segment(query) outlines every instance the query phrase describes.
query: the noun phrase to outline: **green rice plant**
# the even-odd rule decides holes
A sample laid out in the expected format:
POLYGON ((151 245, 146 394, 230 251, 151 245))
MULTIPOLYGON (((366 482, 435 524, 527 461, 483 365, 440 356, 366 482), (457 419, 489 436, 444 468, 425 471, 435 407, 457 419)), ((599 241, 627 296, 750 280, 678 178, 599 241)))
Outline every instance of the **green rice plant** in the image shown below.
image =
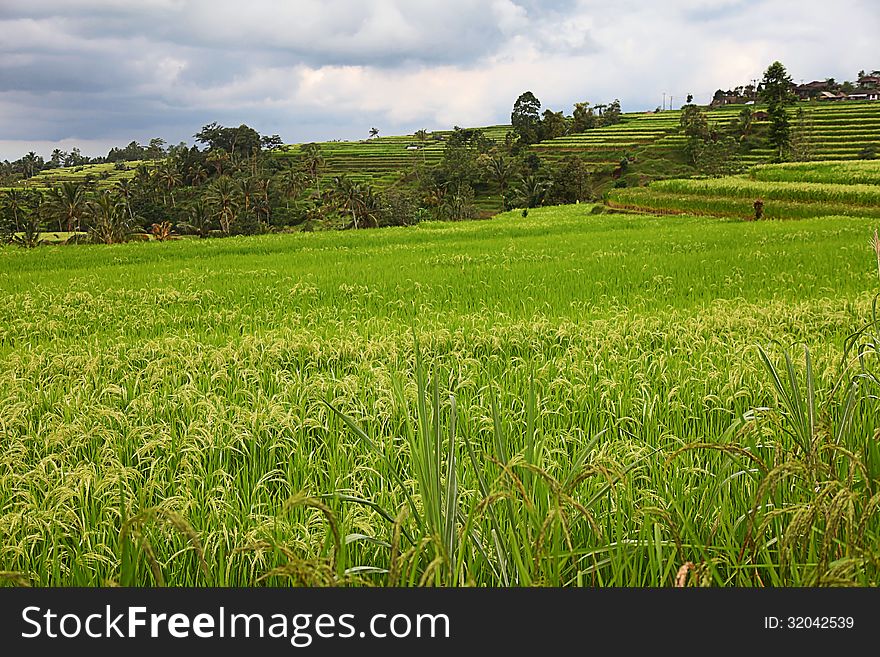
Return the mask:
POLYGON ((793 183, 753 181, 738 177, 728 177, 703 180, 679 179, 656 181, 650 187, 656 191, 671 193, 739 198, 758 198, 795 202, 813 202, 851 204, 857 206, 875 206, 880 204, 880 191, 874 185, 807 183, 793 183))
MULTIPOLYGON (((754 215, 753 199, 741 197, 694 195, 671 192, 656 191, 653 187, 645 188, 613 189, 608 193, 608 202, 610 206, 652 212, 687 213, 723 217, 747 218, 754 215)), ((764 205, 764 217, 771 219, 801 219, 828 216, 847 216, 880 217, 877 207, 853 206, 841 203, 811 202, 799 202, 772 200, 765 200, 764 205)))
MULTIPOLYGON (((461 497, 456 435, 458 420, 455 395, 448 398, 447 437, 442 439, 444 413, 437 376, 429 377, 416 341, 415 358, 417 397, 415 420, 406 424, 409 467, 389 460, 385 467, 405 503, 395 517, 374 502, 336 493, 324 497, 375 508, 389 524, 390 540, 380 544, 389 548, 388 567, 365 564, 348 569, 349 573, 387 574, 389 585, 402 583, 452 586, 477 582, 480 566, 489 568, 492 584, 499 586, 549 584, 560 585, 570 579, 576 550, 571 537, 572 523, 585 520, 593 532, 602 533, 590 508, 605 497, 623 475, 591 462, 591 454, 602 434, 597 435, 582 448, 565 477, 559 481, 540 466, 545 457, 537 431, 534 389, 532 385, 526 403, 525 444, 519 454, 511 454, 494 395, 491 402, 493 430, 492 455, 480 455, 472 439, 463 438, 477 491, 470 491, 467 501, 461 497), (598 474, 607 481, 583 503, 575 499, 577 487, 587 479, 598 474), (411 547, 402 553, 399 546, 404 538, 411 547), (415 480, 415 491, 409 492, 410 475, 415 480), (412 526, 407 531, 406 516, 413 518, 412 526), (494 470, 495 482, 486 476, 494 470)), ((373 451, 382 452, 350 416, 327 404, 346 426, 373 451)), ((402 390, 397 388, 398 399, 402 401, 402 390)))
MULTIPOLYGON (((876 429, 874 327, 849 340, 869 312, 877 283, 864 243, 876 220, 843 216, 788 222, 737 222, 690 216, 594 214, 589 203, 452 225, 438 222, 358 234, 322 233, 95 246, 0 249, 0 564, 5 584, 96 586, 115 582, 140 586, 391 585, 675 586, 682 564, 693 563, 684 583, 723 586, 802 585, 822 581, 874 582, 866 544, 877 532, 862 488, 877 487, 876 429), (754 513, 760 482, 788 456, 805 462, 785 413, 761 411, 731 431, 732 420, 771 403, 779 394, 752 346, 773 341, 808 344, 815 402, 814 466, 828 484, 821 510, 848 485, 847 463, 853 462, 853 521, 797 536, 780 548, 793 517, 816 495, 795 475, 771 487, 754 513), (859 377, 855 409, 842 443, 868 470, 828 448, 853 376, 859 377), (725 447, 690 450, 669 456, 696 442, 725 447), (840 378, 844 353, 851 375, 840 378)), ((803 366, 794 361, 801 398, 805 393, 803 366)))
POLYGON ((754 434, 764 408, 748 414, 730 428, 735 432, 716 444, 690 444, 674 453, 670 459, 691 450, 714 449, 731 456, 754 480, 753 497, 739 560, 763 566, 773 578, 794 578, 806 585, 876 584, 880 571, 880 552, 876 548, 880 532, 877 517, 880 500, 877 490, 879 472, 870 467, 871 462, 865 449, 874 450, 875 434, 858 421, 861 407, 867 404, 872 417, 877 398, 864 393, 860 375, 855 375, 846 363, 837 387, 839 400, 830 395, 821 404, 817 400, 817 384, 808 348, 804 349, 805 372, 801 378, 787 350, 783 350, 783 367, 778 367, 763 348, 757 350, 774 386, 779 404, 779 415, 769 421, 772 439, 755 440, 754 434))
POLYGON ((880 163, 871 161, 859 161, 857 162, 804 162, 756 166, 749 171, 749 176, 755 180, 787 182, 810 182, 848 184, 875 184, 880 183, 880 163))

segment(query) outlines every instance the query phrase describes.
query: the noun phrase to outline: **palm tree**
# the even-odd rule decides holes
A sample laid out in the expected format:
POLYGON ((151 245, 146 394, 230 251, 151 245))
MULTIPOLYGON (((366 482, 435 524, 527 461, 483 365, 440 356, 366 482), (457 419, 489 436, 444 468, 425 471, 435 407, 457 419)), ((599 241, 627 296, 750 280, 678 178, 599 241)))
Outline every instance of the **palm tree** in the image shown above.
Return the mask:
POLYGON ((740 141, 743 141, 752 130, 754 121, 754 115, 751 107, 746 106, 740 111, 739 116, 738 125, 740 133, 740 141))
POLYGON ((318 194, 320 197, 320 172, 324 165, 324 159, 321 153, 321 148, 316 144, 312 143, 304 146, 302 150, 304 160, 303 163, 306 170, 313 180, 317 188, 318 194))
POLYGON ((189 178, 193 186, 197 186, 206 181, 209 175, 208 171, 204 167, 199 164, 194 164, 189 170, 189 178))
POLYGON ((370 138, 374 138, 378 136, 379 132, 379 129, 375 127, 371 127, 369 131, 370 138))
POLYGON ((159 184, 154 172, 154 168, 143 162, 137 165, 135 174, 131 181, 138 192, 152 201, 157 201, 159 189, 159 184))
POLYGON ((534 174, 530 174, 521 178, 517 191, 517 197, 521 205, 524 205, 523 216, 527 216, 529 209, 537 207, 543 204, 546 195, 550 188, 550 182, 543 178, 534 174))
POLYGON ((514 164, 500 153, 495 153, 484 156, 484 165, 489 175, 499 186, 502 196, 506 194, 511 179, 515 171, 514 164))
POLYGON ((223 166, 229 162, 229 155, 223 148, 217 148, 219 149, 214 149, 206 156, 206 162, 215 168, 218 176, 223 176, 223 166))
POLYGON ((220 176, 212 185, 207 194, 207 199, 214 210, 215 215, 218 220, 222 231, 227 235, 231 233, 231 229, 236 217, 237 202, 234 185, 229 177, 225 176, 220 176))
POLYGON ((96 200, 89 202, 88 207, 91 221, 90 232, 93 241, 106 244, 125 242, 131 231, 131 224, 122 202, 114 195, 107 190, 98 196, 96 200))
POLYGON ((9 188, 5 193, 6 206, 12 214, 15 232, 20 231, 22 215, 25 210, 24 205, 24 199, 22 193, 18 190, 14 188, 9 188))
POLYGON ((34 151, 29 151, 23 158, 22 156, 23 171, 25 178, 31 178, 37 172, 38 157, 34 151))
POLYGON ((359 201, 362 191, 357 183, 353 182, 345 175, 333 178, 333 201, 338 210, 351 216, 353 228, 358 228, 358 207, 359 201))
MULTIPOLYGON (((158 171, 158 178, 161 184, 170 193, 172 207, 176 207, 173 189, 177 186, 181 184, 181 176, 177 169, 170 164, 167 164, 158 171)), ((164 192, 163 194, 163 203, 164 201, 164 192)))
POLYGON ((80 223, 87 210, 87 198, 83 186, 66 180, 59 186, 52 189, 49 196, 48 205, 49 212, 57 216, 60 231, 64 230, 63 226, 66 221, 67 232, 77 232, 81 229, 80 223))
POLYGON ((182 229, 194 232, 202 238, 209 236, 211 227, 212 209, 202 198, 197 198, 189 207, 187 211, 187 221, 181 227, 182 229))
POLYGON ((258 192, 257 180, 252 177, 246 177, 236 180, 236 186, 238 191, 241 195, 244 205, 244 214, 248 215, 250 211, 252 203, 251 202, 258 192))
POLYGON ((363 185, 353 182, 344 176, 334 178, 334 198, 337 208, 341 211, 349 214, 352 219, 351 227, 356 229, 377 226, 382 207, 381 197, 368 185, 363 185))
POLYGON ((378 227, 383 208, 382 197, 370 186, 368 185, 361 188, 361 194, 359 198, 359 209, 361 221, 361 227, 378 227))
POLYGON ((258 193, 255 202, 255 211, 263 216, 267 224, 270 221, 271 209, 270 197, 269 193, 271 184, 271 179, 267 178, 257 179, 257 189, 258 193))
POLYGON ((128 212, 130 221, 134 221, 133 211, 131 205, 131 200, 134 191, 131 179, 125 178, 117 181, 114 186, 115 190, 123 201, 124 205, 128 212))
POLYGON ((289 212, 290 207, 290 199, 292 198, 296 200, 304 190, 307 182, 302 171, 290 167, 284 172, 282 180, 282 188, 283 194, 286 200, 286 207, 289 212))

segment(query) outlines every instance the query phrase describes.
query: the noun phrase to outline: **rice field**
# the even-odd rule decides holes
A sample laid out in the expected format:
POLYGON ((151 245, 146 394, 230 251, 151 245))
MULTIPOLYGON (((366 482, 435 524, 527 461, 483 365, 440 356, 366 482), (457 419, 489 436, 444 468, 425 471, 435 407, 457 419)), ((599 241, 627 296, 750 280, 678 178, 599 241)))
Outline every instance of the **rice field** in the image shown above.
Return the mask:
POLYGON ((843 215, 880 218, 880 188, 876 183, 880 170, 876 161, 793 163, 755 166, 744 175, 709 179, 673 179, 652 182, 648 187, 612 190, 608 195, 609 205, 652 212, 690 213, 743 218, 754 217, 753 203, 759 199, 763 202, 764 217, 770 219, 786 219, 843 215))
POLYGON ((865 185, 880 185, 880 161, 845 162, 835 161, 833 162, 802 162, 757 166, 750 170, 749 177, 755 180, 778 182, 811 182, 848 185, 852 184, 865 185))
MULTIPOLYGON (((684 175, 677 167, 681 164, 686 138, 681 132, 679 109, 656 112, 623 113, 619 123, 540 142, 528 148, 542 160, 546 172, 572 156, 580 158, 597 174, 601 184, 610 184, 610 174, 625 157, 634 161, 637 174, 642 160, 667 161, 667 166, 657 173, 655 164, 648 178, 684 175)), ((418 168, 432 168, 440 164, 450 130, 437 130, 420 140, 414 135, 383 136, 357 141, 333 141, 318 143, 324 161, 320 181, 325 188, 337 177, 343 175, 354 181, 384 189, 410 186, 418 168)), ((858 159, 866 146, 880 148, 880 102, 823 103, 810 101, 790 110, 793 122, 798 108, 804 110, 809 120, 808 140, 814 159, 844 161, 858 159)), ((477 192, 473 201, 483 216, 502 211, 501 193, 495 183, 486 181, 477 192)), ((706 111, 709 123, 724 129, 737 118, 743 106, 731 105, 706 111)), ((776 152, 761 141, 757 146, 743 152, 740 157, 744 165, 761 165, 770 161, 776 152)), ((480 128, 486 137, 501 145, 512 128, 507 124, 480 128)), ((302 145, 294 144, 278 150, 275 155, 280 158, 293 158, 299 155, 302 145)), ((813 213, 808 216, 840 213, 840 207, 826 206, 819 214, 813 213)), ((756 120, 755 127, 765 126, 767 121, 756 120)), ((729 208, 730 212, 738 212, 738 208, 729 208)))
POLYGON ((876 220, 842 216, 791 222, 738 222, 704 217, 597 214, 586 204, 504 214, 487 221, 344 233, 308 233, 180 242, 0 250, 0 579, 13 584, 80 585, 674 586, 877 585, 879 451, 873 380, 841 362, 849 345, 860 344, 867 375, 875 364, 873 328, 849 343, 846 338, 867 325, 880 280, 868 239, 876 220))
POLYGON ((49 169, 39 172, 28 180, 26 186, 39 189, 48 189, 59 185, 64 182, 80 183, 91 182, 99 189, 105 189, 110 187, 118 181, 132 178, 135 174, 137 167, 141 164, 151 167, 157 166, 155 161, 129 161, 123 163, 125 168, 117 169, 115 163, 86 164, 82 165, 49 169))

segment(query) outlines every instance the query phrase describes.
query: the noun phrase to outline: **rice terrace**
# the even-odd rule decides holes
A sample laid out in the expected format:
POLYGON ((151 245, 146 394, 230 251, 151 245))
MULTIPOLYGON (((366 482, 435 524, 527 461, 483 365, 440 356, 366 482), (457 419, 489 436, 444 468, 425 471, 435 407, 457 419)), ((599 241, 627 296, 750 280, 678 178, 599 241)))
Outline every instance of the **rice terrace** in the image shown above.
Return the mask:
POLYGON ((207 124, 195 137, 200 146, 132 143, 99 159, 58 151, 49 161, 32 153, 0 168, 5 242, 0 251, 0 579, 6 585, 79 586, 876 586, 880 580, 880 330, 876 304, 880 288, 880 132, 879 71, 816 93, 795 84, 777 61, 759 83, 716 94, 711 104, 626 113, 618 102, 576 104, 571 115, 546 109, 530 91, 516 99, 510 124, 358 139, 289 145, 249 128, 207 124))

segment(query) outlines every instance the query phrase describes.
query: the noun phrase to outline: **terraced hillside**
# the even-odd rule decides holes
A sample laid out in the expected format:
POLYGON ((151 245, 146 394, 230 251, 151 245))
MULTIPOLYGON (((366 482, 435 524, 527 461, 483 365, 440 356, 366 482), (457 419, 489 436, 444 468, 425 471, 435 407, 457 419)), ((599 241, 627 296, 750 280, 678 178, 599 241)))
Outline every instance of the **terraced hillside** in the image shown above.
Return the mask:
MULTIPOLYGON (((624 157, 646 151, 653 156, 671 155, 683 147, 686 139, 680 132, 678 110, 624 115, 620 124, 546 141, 533 147, 541 156, 551 161, 567 155, 576 154, 597 165, 619 162, 624 157)), ((793 120, 799 108, 805 109, 810 146, 815 160, 856 159, 864 149, 870 146, 880 149, 880 102, 851 102, 823 103, 813 102, 800 104, 790 110, 793 120)), ((707 112, 709 122, 723 126, 736 118, 744 106, 732 105, 707 112)), ((743 164, 756 164, 769 161, 774 151, 768 146, 752 149, 742 155, 743 164)), ((757 120, 755 127, 767 126, 767 121, 757 120)))
MULTIPOLYGON (((646 158, 678 164, 665 174, 642 176, 647 178, 691 175, 682 157, 685 138, 680 129, 678 109, 666 111, 622 114, 620 123, 546 141, 532 146, 532 150, 547 164, 552 165, 569 156, 578 156, 593 166, 596 172, 608 174, 626 157, 637 162, 646 158)), ((319 144, 324 161, 322 183, 343 174, 356 181, 369 183, 381 188, 404 184, 417 165, 435 166, 441 161, 448 131, 437 131, 422 141, 411 135, 382 137, 356 142, 324 142, 319 144)), ((859 158, 865 149, 872 146, 880 150, 880 102, 846 102, 826 103, 812 102, 800 104, 790 110, 794 121, 798 108, 804 108, 811 155, 816 160, 843 160, 859 158)), ((770 162, 774 150, 765 143, 760 143, 741 154, 743 165, 755 165, 770 162)), ((708 111, 709 123, 724 127, 737 117, 744 106, 732 105, 708 111)), ((482 210, 500 210, 500 200, 497 191, 490 189, 476 199, 482 210)), ((507 124, 482 128, 486 135, 500 143, 511 128, 507 124)), ((277 154, 281 157, 297 157, 303 145, 292 145, 277 154)), ((768 123, 758 119, 754 124, 758 132, 768 123)))
POLYGON ((837 102, 828 104, 819 104, 808 111, 807 117, 814 159, 821 160, 835 160, 856 159, 864 149, 872 146, 880 151, 880 102, 837 102))
POLYGON ((802 218, 835 215, 880 218, 880 161, 827 161, 756 166, 744 175, 709 179, 675 179, 652 182, 648 187, 616 189, 609 191, 607 203, 613 207, 663 213, 681 213, 750 218, 755 216, 754 204, 759 199, 763 204, 763 217, 770 219, 802 218))
MULTIPOLYGON (((446 140, 452 131, 433 131, 424 139, 409 135, 378 137, 360 141, 335 141, 318 143, 324 163, 320 175, 322 185, 328 183, 342 174, 356 182, 367 183, 382 189, 394 186, 411 176, 415 168, 422 166, 432 167, 438 165, 442 159, 446 140)), ((500 125, 480 128, 487 137, 502 143, 511 126, 500 125)), ((304 144, 293 144, 277 152, 277 157, 294 158, 301 156, 304 144)))
MULTIPOLYGON (((731 195, 728 188, 721 189, 718 183, 660 183, 656 179, 691 176, 693 171, 683 158, 684 137, 680 130, 678 110, 623 114, 620 123, 546 141, 532 146, 532 150, 550 167, 571 156, 579 157, 588 163, 600 179, 597 188, 610 184, 612 171, 625 158, 635 162, 630 188, 654 180, 650 193, 642 188, 624 193, 614 192, 610 201, 621 205, 668 211, 698 211, 737 215, 748 209, 746 201, 761 196, 774 201, 768 209, 768 216, 801 216, 805 210, 812 217, 817 209, 805 209, 802 200, 790 207, 786 205, 791 199, 774 198, 774 191, 758 184, 748 186, 738 183, 738 196, 731 195)), ((435 131, 420 139, 413 135, 389 136, 359 141, 332 141, 319 144, 324 163, 321 172, 321 186, 341 175, 383 189, 411 184, 417 167, 436 167, 442 160, 446 140, 452 131, 435 131)), ((880 102, 816 103, 799 104, 805 111, 812 158, 825 161, 858 159, 870 147, 880 150, 880 102)), ((132 175, 139 162, 126 162, 124 170, 111 163, 59 168, 40 172, 28 181, 28 187, 48 188, 63 182, 92 182, 99 190, 132 175)), ((501 210, 500 190, 487 183, 478 192, 475 205, 485 216, 501 210)), ((768 163, 773 154, 772 149, 760 142, 740 156, 744 165, 768 163)), ((743 106, 729 106, 707 112, 710 123, 724 127, 738 116, 743 106)), ((507 124, 481 128, 487 137, 501 143, 511 128, 507 124)), ((818 179, 797 179, 790 182, 826 182, 821 171, 814 175, 800 169, 790 169, 786 175, 811 176, 818 179)), ((303 144, 281 148, 275 155, 281 158, 297 158, 302 152, 303 144)), ((832 198, 809 201, 824 204, 840 214, 841 206, 832 198)), ((757 131, 767 122, 755 121, 757 131)), ((759 175, 781 175, 764 172, 759 175)))
POLYGON ((139 164, 145 164, 150 167, 156 165, 156 161, 130 161, 124 163, 125 169, 116 169, 116 163, 87 164, 68 167, 62 167, 44 170, 39 172, 27 180, 26 186, 30 188, 43 189, 54 187, 63 182, 86 183, 91 182, 99 189, 110 187, 119 180, 132 178, 139 164))

